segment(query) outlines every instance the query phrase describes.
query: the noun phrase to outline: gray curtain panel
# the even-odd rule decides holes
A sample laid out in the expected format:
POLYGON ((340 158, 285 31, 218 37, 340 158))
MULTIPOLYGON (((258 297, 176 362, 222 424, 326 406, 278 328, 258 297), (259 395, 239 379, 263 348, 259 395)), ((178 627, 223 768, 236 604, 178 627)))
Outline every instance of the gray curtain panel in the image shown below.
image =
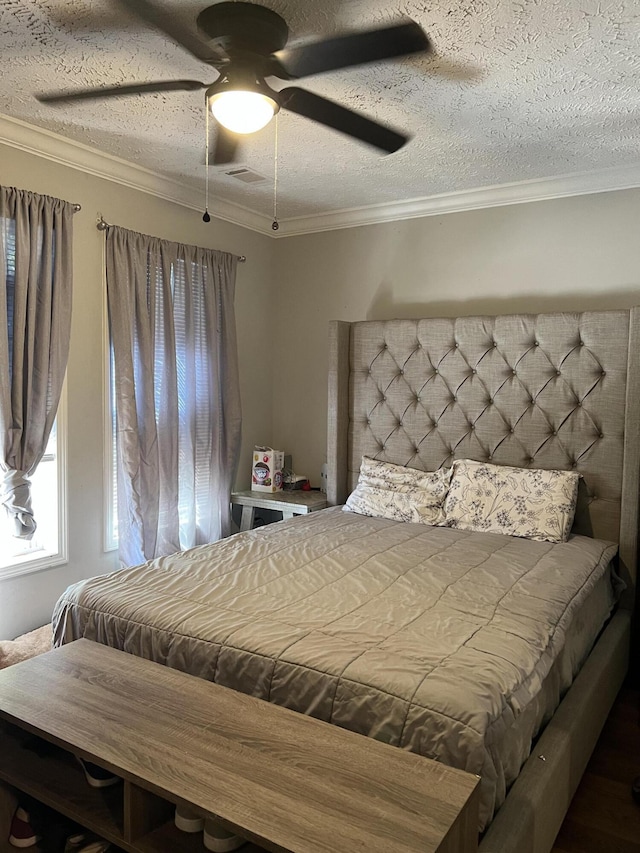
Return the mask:
POLYGON ((237 257, 226 253, 170 242, 110 225, 105 233, 107 291, 114 364, 118 474, 118 532, 121 563, 130 565, 216 540, 231 533, 230 494, 238 463, 241 433, 241 418, 234 305, 237 257))
POLYGON ((73 205, 64 201, 9 187, 0 188, 0 500, 9 515, 16 537, 31 539, 36 528, 31 502, 29 477, 33 474, 44 452, 57 411, 68 358, 72 299, 72 229, 73 205))

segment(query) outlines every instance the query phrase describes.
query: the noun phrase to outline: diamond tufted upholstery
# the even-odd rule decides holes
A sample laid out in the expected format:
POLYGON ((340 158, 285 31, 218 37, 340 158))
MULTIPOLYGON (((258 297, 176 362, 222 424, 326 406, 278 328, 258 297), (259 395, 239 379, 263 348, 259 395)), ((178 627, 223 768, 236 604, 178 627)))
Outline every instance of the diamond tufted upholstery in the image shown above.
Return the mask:
POLYGON ((356 483, 362 455, 426 470, 449 466, 457 457, 525 467, 576 469, 582 476, 575 531, 619 542, 624 468, 626 398, 631 314, 630 310, 562 314, 487 316, 446 319, 375 321, 334 324, 329 415, 329 468, 335 470, 335 488, 329 499, 342 504, 356 483))

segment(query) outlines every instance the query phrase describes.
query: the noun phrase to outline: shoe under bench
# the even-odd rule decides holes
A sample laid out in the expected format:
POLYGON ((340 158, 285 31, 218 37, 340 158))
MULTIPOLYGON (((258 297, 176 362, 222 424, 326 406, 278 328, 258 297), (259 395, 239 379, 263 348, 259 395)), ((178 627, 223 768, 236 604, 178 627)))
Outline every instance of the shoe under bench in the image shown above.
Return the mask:
POLYGON ((477 850, 478 778, 417 755, 149 661, 82 639, 0 671, 0 779, 86 827, 129 853, 206 853, 201 836, 181 833, 172 822, 176 803, 189 807, 202 816, 215 812, 225 826, 248 840, 243 853, 356 853, 473 853, 477 850), (95 763, 120 776, 124 784, 102 789, 90 788, 74 755, 95 763), (42 750, 25 746, 25 731, 44 741, 42 750))

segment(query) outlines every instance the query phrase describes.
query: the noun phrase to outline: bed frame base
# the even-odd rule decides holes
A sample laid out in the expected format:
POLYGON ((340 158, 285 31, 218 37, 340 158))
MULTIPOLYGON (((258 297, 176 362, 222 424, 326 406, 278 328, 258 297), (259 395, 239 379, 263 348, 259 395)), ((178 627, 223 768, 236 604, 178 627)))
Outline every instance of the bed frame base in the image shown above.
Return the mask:
POLYGON ((618 692, 624 681, 629 661, 631 612, 621 608, 611 620, 552 719, 540 737, 506 799, 484 836, 479 848, 480 853, 550 853, 566 813, 618 692))

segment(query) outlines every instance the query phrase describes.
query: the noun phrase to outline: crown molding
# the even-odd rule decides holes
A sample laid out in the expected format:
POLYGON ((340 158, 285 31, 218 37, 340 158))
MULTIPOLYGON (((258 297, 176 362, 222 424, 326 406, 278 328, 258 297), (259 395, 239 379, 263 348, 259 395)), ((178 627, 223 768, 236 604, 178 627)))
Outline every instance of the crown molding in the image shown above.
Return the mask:
MULTIPOLYGON (((492 186, 423 197, 397 202, 366 206, 279 220, 280 229, 275 233, 271 227, 271 218, 236 203, 217 200, 214 217, 277 239, 306 234, 493 207, 629 189, 640 187, 640 163, 631 165, 492 186)), ((199 195, 199 188, 173 180, 123 159, 99 151, 51 132, 0 114, 0 142, 46 159, 195 210, 202 209, 192 201, 199 195)))
POLYGON ((587 173, 578 173, 448 193, 393 203, 374 205, 309 216, 281 220, 277 238, 438 215, 575 196, 638 188, 640 184, 640 163, 630 166, 609 168, 587 173))
MULTIPOLYGON (((173 180, 131 162, 97 150, 44 129, 35 127, 20 120, 0 114, 0 142, 12 147, 57 163, 157 197, 193 210, 202 211, 202 204, 195 204, 193 200, 201 196, 200 189, 189 184, 173 180)), ((211 216, 265 234, 272 234, 271 222, 268 218, 240 205, 216 199, 216 207, 211 216)))

